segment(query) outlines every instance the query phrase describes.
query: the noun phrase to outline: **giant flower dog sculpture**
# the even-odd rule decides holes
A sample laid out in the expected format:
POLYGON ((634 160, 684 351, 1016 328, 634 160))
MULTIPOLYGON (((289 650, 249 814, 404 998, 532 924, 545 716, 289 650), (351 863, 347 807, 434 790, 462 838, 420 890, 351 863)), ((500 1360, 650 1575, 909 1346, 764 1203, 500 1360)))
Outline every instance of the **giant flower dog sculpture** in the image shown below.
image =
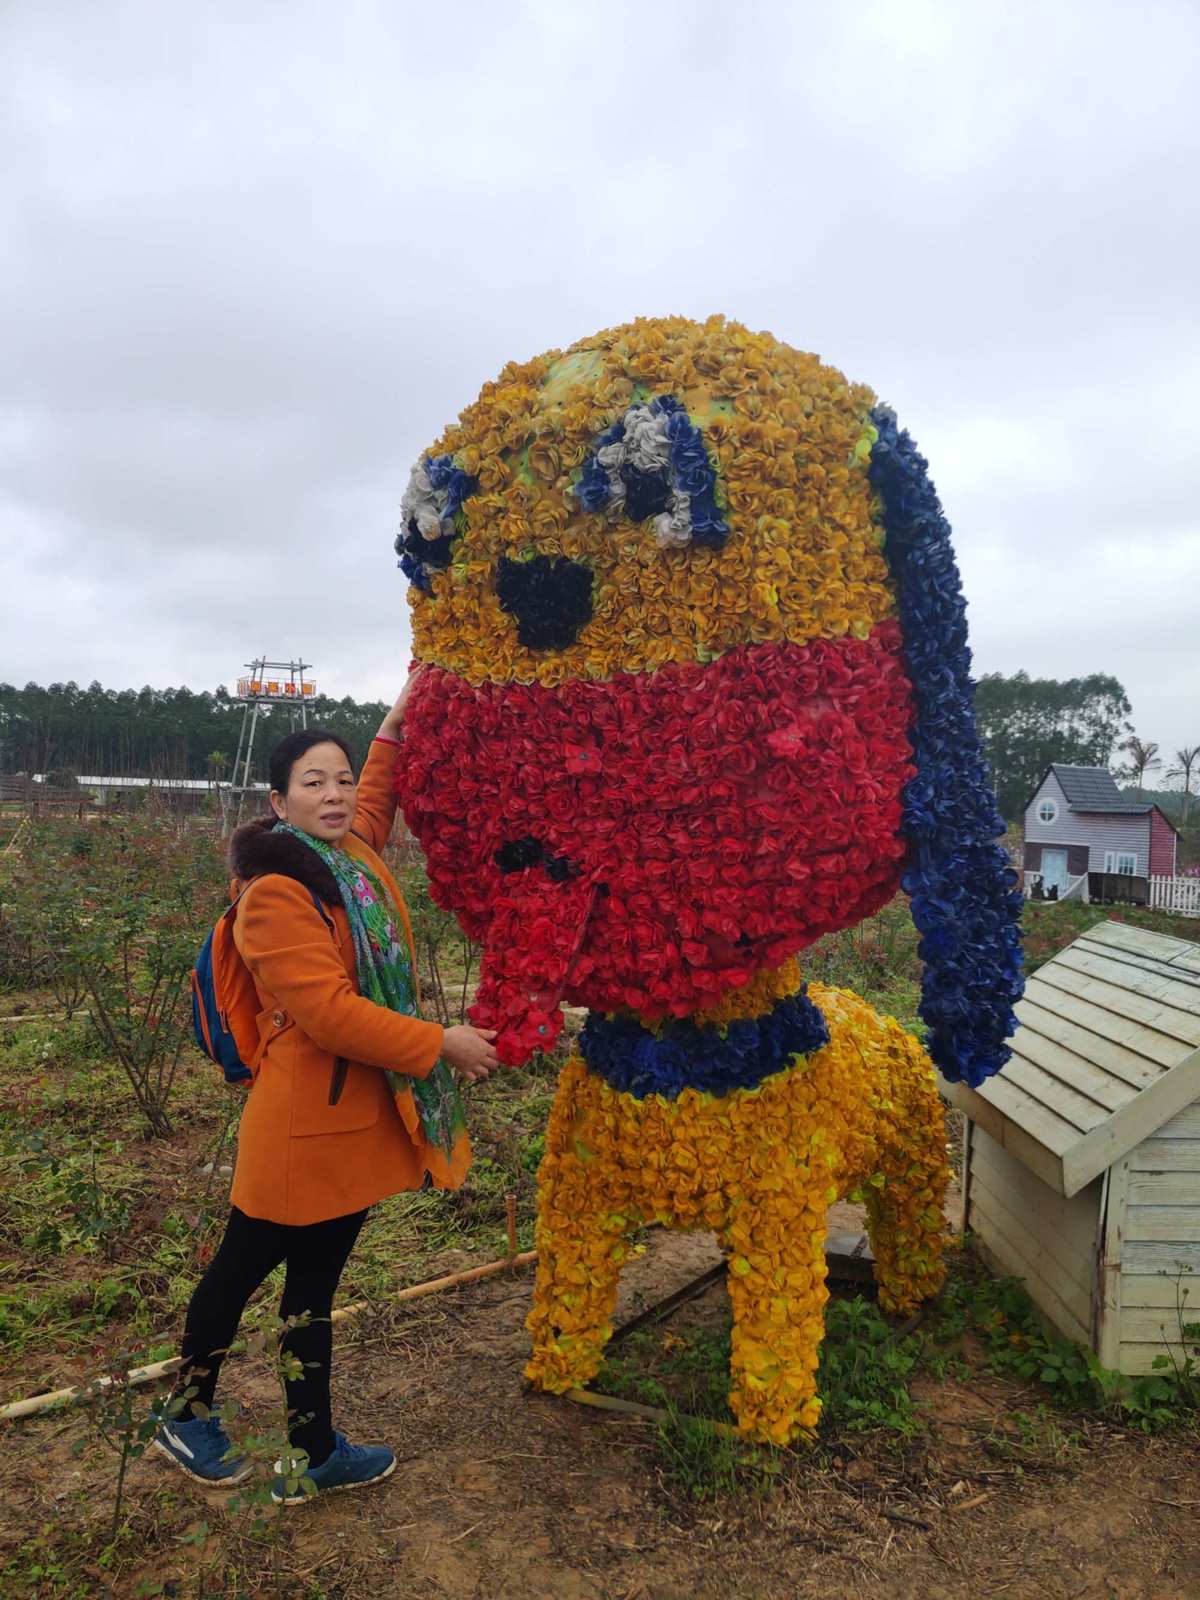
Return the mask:
POLYGON ((867 918, 903 887, 919 932, 929 1054, 946 1077, 977 1084, 1004 1064, 1020 984, 1019 905, 974 727, 964 609, 948 528, 921 455, 874 396, 811 356, 719 318, 643 320, 503 371, 413 468, 397 548, 410 581, 416 656, 429 665, 415 685, 397 783, 407 820, 424 847, 433 891, 485 950, 474 1021, 498 1028, 502 1060, 519 1064, 558 1036, 562 1001, 590 1008, 577 1051, 562 1071, 540 1171, 531 1379, 550 1391, 585 1384, 600 1363, 628 1233, 645 1220, 715 1230, 727 1250, 734 1319, 731 1407, 747 1434, 781 1442, 817 1424, 826 1206, 851 1190, 865 1193, 882 1305, 905 1313, 941 1284, 944 1124, 929 1057, 915 1039, 849 992, 803 984, 795 953, 821 935, 867 918))

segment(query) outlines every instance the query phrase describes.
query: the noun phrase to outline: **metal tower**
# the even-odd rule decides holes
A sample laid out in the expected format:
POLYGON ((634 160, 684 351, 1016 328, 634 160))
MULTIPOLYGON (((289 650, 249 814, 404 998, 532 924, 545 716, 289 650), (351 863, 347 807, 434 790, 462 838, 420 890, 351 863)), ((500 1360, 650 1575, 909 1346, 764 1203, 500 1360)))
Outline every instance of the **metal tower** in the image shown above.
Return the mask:
POLYGON ((259 721, 275 705, 288 707, 290 728, 307 727, 307 705, 316 695, 316 682, 305 676, 313 664, 300 661, 269 661, 264 657, 246 664, 246 675, 239 677, 235 698, 243 703, 244 710, 237 751, 229 783, 220 786, 223 825, 228 829, 240 822, 245 794, 253 791, 253 769, 255 737, 259 721))

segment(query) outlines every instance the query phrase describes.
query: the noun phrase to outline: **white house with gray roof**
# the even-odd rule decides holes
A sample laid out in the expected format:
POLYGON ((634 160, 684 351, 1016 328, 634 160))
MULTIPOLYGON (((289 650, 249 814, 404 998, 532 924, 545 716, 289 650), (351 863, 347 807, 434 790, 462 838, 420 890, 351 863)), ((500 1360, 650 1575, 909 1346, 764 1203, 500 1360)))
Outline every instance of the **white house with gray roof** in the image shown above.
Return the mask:
POLYGON ((1108 769, 1053 764, 1048 767, 1026 806, 1024 861, 1027 884, 1032 874, 1040 873, 1044 892, 1056 887, 1058 897, 1087 888, 1089 879, 1114 875, 1133 879, 1130 898, 1146 899, 1144 889, 1151 877, 1174 877, 1178 831, 1157 805, 1147 803, 1119 789, 1108 769))

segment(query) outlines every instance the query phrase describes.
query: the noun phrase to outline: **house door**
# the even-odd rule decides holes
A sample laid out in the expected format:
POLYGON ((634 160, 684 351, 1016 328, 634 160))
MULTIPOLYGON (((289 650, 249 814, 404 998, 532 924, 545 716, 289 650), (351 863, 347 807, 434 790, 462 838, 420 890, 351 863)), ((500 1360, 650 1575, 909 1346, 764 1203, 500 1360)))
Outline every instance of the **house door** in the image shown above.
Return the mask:
POLYGON ((1040 870, 1043 877, 1044 888, 1047 892, 1052 886, 1056 886, 1060 898, 1065 891, 1068 883, 1068 854, 1065 848, 1042 847, 1040 870))

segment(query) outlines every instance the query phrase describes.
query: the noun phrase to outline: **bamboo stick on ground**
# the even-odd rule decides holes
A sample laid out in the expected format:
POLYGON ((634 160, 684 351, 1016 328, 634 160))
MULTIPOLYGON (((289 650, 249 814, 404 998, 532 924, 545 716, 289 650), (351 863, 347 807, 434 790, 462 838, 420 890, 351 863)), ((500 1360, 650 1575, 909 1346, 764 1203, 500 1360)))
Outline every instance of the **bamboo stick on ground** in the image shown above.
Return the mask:
MULTIPOLYGON (((472 1282, 505 1270, 512 1271, 536 1260, 536 1251, 528 1251, 411 1286, 398 1292, 391 1300, 398 1302, 419 1298, 462 1284, 472 1282)), ((111 1387, 112 1377, 101 1377, 92 1383, 63 1388, 10 1403, 0 1408, 0 1421, 15 1420, 37 1414, 53 1407, 64 1407, 85 1398, 91 1393, 111 1387)), ((132 1386, 139 1386, 168 1376, 178 1369, 180 1361, 177 1356, 131 1370, 125 1380, 132 1386)), ((336 1323, 358 1315, 369 1309, 370 1302, 362 1301, 333 1311, 331 1321, 336 1323)))
MULTIPOLYGON (((409 1287, 398 1292, 393 1298, 397 1302, 415 1299, 507 1270, 515 1270, 536 1260, 536 1250, 507 1255, 498 1260, 409 1287)), ((0 1421, 17 1420, 57 1406, 61 1407, 77 1402, 91 1392, 111 1386, 112 1378, 102 1377, 91 1384, 67 1387, 0 1406, 0 1421)), ((667 1412, 583 1390, 570 1390, 566 1397, 579 1403, 645 1417, 649 1420, 666 1420, 667 1412)), ((179 1367, 178 1357, 130 1370, 126 1380, 132 1385, 141 1385, 168 1376, 179 1367)), ((333 1311, 331 1321, 338 1322, 360 1314, 369 1308, 369 1302, 361 1301, 333 1311)), ((515 1249, 515 1195, 506 1197, 510 1252, 515 1249)), ((718 1431, 740 1438, 737 1429, 713 1421, 710 1426, 718 1431)), ((914 1318, 892 1336, 897 1337, 908 1331, 919 1319, 914 1318)), ((844 1258, 836 1252, 830 1252, 831 1269, 844 1258)), ((652 1307, 649 1313, 634 1320, 638 1324, 664 1307, 652 1307)), ((686 1295, 697 1286, 693 1284, 680 1291, 686 1295)), ((667 1305, 677 1297, 668 1297, 667 1305)))
MULTIPOLYGON (((530 1263, 536 1259, 536 1251, 528 1251, 422 1283, 400 1291, 388 1301, 405 1301, 428 1295, 459 1284, 471 1282, 507 1269, 512 1270, 530 1263)), ((336 1321, 358 1314, 367 1309, 369 1303, 364 1301, 333 1311, 332 1321, 336 1321)))
MULTIPOLYGON (((681 1413, 672 1413, 664 1409, 579 1388, 566 1390, 563 1397, 576 1403, 645 1420, 660 1422, 679 1420, 681 1413)), ((699 1423, 720 1435, 745 1441, 746 1437, 733 1425, 706 1418, 688 1416, 687 1420, 699 1423)))

